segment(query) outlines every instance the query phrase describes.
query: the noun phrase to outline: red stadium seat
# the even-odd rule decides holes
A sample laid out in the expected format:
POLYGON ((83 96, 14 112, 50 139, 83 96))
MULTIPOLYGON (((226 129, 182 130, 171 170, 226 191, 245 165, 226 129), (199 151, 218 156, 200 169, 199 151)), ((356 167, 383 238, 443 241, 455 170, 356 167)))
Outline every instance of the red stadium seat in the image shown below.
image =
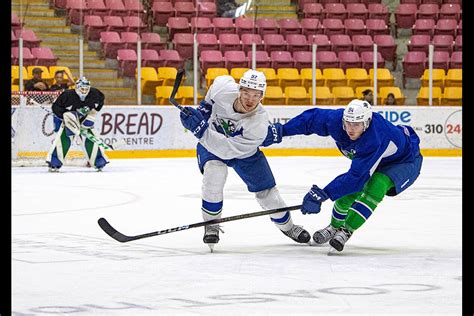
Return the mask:
MULTIPOLYGON (((369 35, 355 35, 353 36, 352 37, 353 49, 360 54, 361 52, 366 51, 373 51, 373 47, 374 43, 371 36, 369 35)), ((390 35, 386 35, 384 36, 388 36, 390 35)))
POLYGON ((294 66, 294 61, 292 57, 290 52, 286 51, 272 51, 270 54, 271 64, 271 68, 277 69, 282 68, 293 68, 294 66))
POLYGON ((255 41, 256 46, 256 50, 264 50, 264 46, 262 38, 260 34, 255 34, 245 33, 241 35, 241 40, 244 53, 245 52, 251 51, 252 47, 252 43, 254 43, 255 41))
POLYGON ((89 14, 89 10, 87 7, 86 1, 84 0, 67 0, 66 7, 68 16, 68 20, 70 24, 78 25, 82 25, 83 23, 84 16, 89 14))
POLYGON ((125 44, 125 48, 128 49, 132 49, 136 51, 137 47, 137 43, 140 38, 140 36, 135 32, 122 32, 121 34, 120 32, 121 42, 125 44))
MULTIPOLYGON (((360 54, 360 55, 362 63, 362 68, 364 68, 369 71, 369 69, 374 67, 374 55, 372 51, 365 51, 360 54)), ((380 68, 385 68, 385 61, 383 57, 380 52, 377 52, 377 67, 380 68)))
POLYGON ((417 16, 416 14, 417 19, 432 19, 436 21, 438 18, 439 6, 436 4, 420 4, 417 11, 417 16))
POLYGON ((417 19, 412 27, 412 34, 415 35, 428 35, 433 36, 436 23, 435 25, 435 20, 431 19, 417 19))
POLYGON ((450 59, 449 68, 462 68, 462 51, 457 51, 453 52, 450 59))
POLYGON ((317 45, 317 51, 330 51, 332 47, 330 42, 328 36, 324 34, 318 34, 316 35, 308 35, 308 43, 311 47, 312 43, 317 45))
POLYGON ((141 32, 142 48, 145 49, 153 49, 158 51, 167 48, 167 44, 166 42, 162 42, 159 34, 158 33, 148 32, 143 32, 142 34, 141 32))
MULTIPOLYGON (((255 54, 256 60, 256 68, 271 68, 271 61, 267 51, 256 51, 256 56, 255 54)), ((251 68, 252 64, 252 53, 253 52, 249 51, 247 52, 247 56, 249 63, 248 68, 251 68)))
POLYGON ((343 23, 342 20, 338 19, 326 19, 326 18, 322 20, 322 24, 324 29, 324 34, 330 36, 328 35, 339 34, 344 34, 345 32, 345 28, 343 23))
POLYGON ((403 61, 403 88, 405 88, 407 78, 415 78, 417 79, 421 77, 426 67, 426 53, 419 51, 410 51, 405 54, 403 61))
POLYGON ((105 25, 101 17, 101 16, 92 15, 88 15, 84 17, 84 26, 86 33, 86 38, 90 41, 98 41, 100 38, 100 33, 106 31, 107 29, 107 25, 105 25))
POLYGON ((225 68, 225 61, 222 54, 219 50, 205 50, 207 51, 202 51, 200 54, 200 64, 201 70, 203 73, 207 73, 207 69, 210 68, 225 68))
POLYGON ((36 64, 39 65, 50 67, 51 66, 56 66, 58 58, 56 58, 50 47, 33 47, 31 50, 32 55, 36 58, 36 64))
POLYGON ((407 43, 407 47, 408 51, 422 51, 428 54, 428 47, 431 43, 431 39, 429 35, 412 35, 410 39, 407 43))
POLYGON ((303 18, 300 23, 301 23, 302 34, 305 35, 310 35, 323 34, 324 31, 321 26, 320 23, 319 19, 315 18, 303 18))
POLYGON ((141 0, 123 0, 124 6, 129 16, 134 16, 144 20, 145 16, 145 10, 141 0))
POLYGON ((190 33, 191 31, 190 24, 187 18, 183 17, 171 17, 168 19, 167 26, 168 30, 169 38, 174 38, 174 34, 177 33, 190 33))
POLYGON ((100 35, 100 41, 104 57, 109 58, 116 59, 117 55, 117 50, 123 48, 125 48, 125 46, 121 41, 119 34, 120 33, 114 32, 101 32, 100 35))
POLYGON ((164 63, 163 66, 166 67, 173 67, 178 69, 184 67, 184 60, 179 54, 176 50, 169 49, 159 50, 160 59, 162 59, 164 63))
POLYGON ((197 10, 198 16, 212 18, 217 16, 216 11, 217 11, 216 4, 213 2, 204 2, 200 1, 202 2, 197 2, 197 10))
POLYGON ((395 12, 396 28, 409 29, 411 29, 415 22, 416 21, 417 5, 413 3, 400 3, 396 8, 395 12))
POLYGON ((107 31, 110 32, 123 32, 127 31, 127 27, 123 22, 122 18, 119 16, 104 16, 103 19, 104 23, 107 27, 107 31))
POLYGON ((358 53, 354 51, 342 51, 337 54, 340 62, 340 66, 339 67, 344 69, 345 70, 348 68, 362 68, 362 62, 358 53))
POLYGON ((184 17, 189 19, 195 16, 196 16, 196 9, 193 3, 194 2, 176 2, 174 6, 176 14, 176 17, 184 17))
POLYGON ((305 3, 303 8, 304 18, 316 18, 320 20, 324 19, 324 11, 323 7, 321 3, 305 3))
POLYGON ((155 25, 163 27, 166 26, 167 22, 168 22, 168 18, 176 16, 175 15, 175 11, 173 6, 171 2, 166 2, 160 1, 162 2, 153 2, 152 10, 153 12, 154 19, 155 25))
POLYGON ((219 37, 219 49, 224 53, 227 51, 235 51, 242 50, 242 44, 240 43, 240 39, 238 35, 236 34, 220 34, 219 37))
POLYGON ((177 50, 181 57, 185 59, 191 59, 193 56, 194 34, 190 33, 175 33, 172 42, 175 50, 177 50))
POLYGON ((453 47, 454 51, 461 51, 462 49, 462 35, 457 35, 459 36, 456 36, 454 45, 453 47))
POLYGON ((387 25, 391 22, 389 20, 390 18, 390 13, 387 6, 385 4, 379 3, 371 3, 369 4, 368 5, 369 19, 380 19, 384 20, 387 25))
POLYGON ((235 19, 235 25, 237 33, 240 36, 245 33, 253 34, 254 32, 254 25, 255 27, 254 20, 251 18, 239 17, 235 19))
POLYGON ((303 68, 312 68, 312 52, 308 51, 297 51, 293 52, 293 57, 295 65, 294 67, 299 69, 300 70, 303 68))
POLYGON ((137 66, 137 55, 134 49, 119 49, 117 52, 117 58, 119 69, 119 75, 121 76, 130 77, 134 77, 137 66))
POLYGON ((18 38, 18 40, 21 36, 23 39, 23 46, 28 48, 39 47, 42 41, 38 38, 33 30, 23 28, 15 31, 16 38, 18 38))
POLYGON ((445 3, 441 5, 441 6, 438 17, 440 19, 454 19, 458 21, 461 19, 461 8, 460 4, 445 3))
POLYGON ((127 16, 128 14, 128 12, 124 5, 122 0, 105 0, 105 4, 106 6, 109 10, 108 15, 111 16, 127 16))
POLYGON ((390 34, 390 30, 385 22, 385 20, 381 19, 370 19, 370 18, 366 20, 366 22, 367 34, 373 36, 377 35, 390 34))
POLYGON ((206 17, 192 17, 190 22, 191 28, 191 32, 194 33, 214 33, 214 26, 213 26, 210 18, 206 17))
POLYGON ((455 38, 451 35, 434 35, 432 41, 433 46, 434 44, 434 50, 437 51, 446 51, 450 53, 453 51, 454 39, 455 38))
POLYGON ((310 47, 307 41, 307 39, 305 35, 301 34, 288 34, 286 37, 287 46, 287 50, 291 52, 300 51, 306 51, 310 50, 310 47))
POLYGON ((320 69, 329 68, 338 68, 340 63, 335 52, 331 51, 321 51, 317 50, 316 56, 317 68, 322 68, 320 69))
POLYGON ((108 15, 109 11, 105 5, 104 1, 102 0, 88 0, 87 3, 87 7, 89 11, 88 13, 91 15, 101 16, 105 16, 108 15))
POLYGON ((361 19, 365 21, 369 17, 369 13, 367 8, 365 4, 361 3, 348 3, 346 6, 347 11, 349 20, 350 19, 361 19))
POLYGON ((279 25, 280 34, 284 35, 291 34, 301 34, 302 32, 302 28, 299 21, 297 19, 283 18, 285 19, 280 19, 277 21, 278 27, 279 25))
POLYGON ((439 19, 436 24, 436 26, 434 32, 435 35, 450 35, 454 37, 456 34, 456 32, 458 25, 457 21, 454 19, 439 19))
POLYGON ((267 34, 278 34, 278 25, 275 19, 271 18, 258 18, 256 21, 257 31, 259 34, 263 36, 267 34))
POLYGON ((234 68, 244 68, 248 67, 248 60, 245 54, 246 53, 241 50, 232 50, 228 51, 225 51, 224 56, 225 66, 229 71, 234 68))
POLYGON ((219 44, 216 35, 213 33, 198 33, 196 36, 197 43, 198 41, 199 52, 201 52, 205 50, 219 50, 219 44))
POLYGON ((156 68, 161 67, 165 67, 165 60, 163 60, 157 51, 152 49, 143 49, 141 52, 142 66, 145 67, 151 67, 156 68))
POLYGON ((212 19, 212 23, 214 27, 214 32, 217 36, 224 33, 229 33, 233 34, 236 33, 236 28, 234 25, 232 18, 224 17, 215 17, 212 19))
POLYGON ((286 50, 287 46, 287 44, 282 34, 266 34, 264 36, 263 34, 264 50, 265 50, 270 53, 270 52, 275 51, 282 51, 286 50))
POLYGON ((392 61, 394 70, 396 67, 397 55, 396 50, 397 52, 397 45, 395 42, 394 38, 390 35, 375 35, 374 37, 374 41, 378 46, 378 50, 382 55, 385 60, 387 60, 392 61))
POLYGON ((434 51, 433 56, 433 68, 436 69, 444 69, 446 72, 449 67, 449 65, 450 57, 449 52, 445 51, 434 51))
POLYGON ((344 4, 340 3, 333 2, 331 3, 324 4, 325 18, 332 19, 338 19, 345 20, 347 17, 347 12, 344 4))
MULTIPOLYGON (((37 64, 35 56, 32 54, 30 49, 26 47, 23 47, 23 66, 25 67, 35 65, 37 64)), ((12 47, 11 50, 11 55, 12 57, 11 62, 14 66, 19 64, 19 48, 17 47, 12 47)))
POLYGON ((360 19, 346 19, 344 22, 345 29, 345 33, 350 36, 357 35, 363 35, 367 34, 367 29, 365 25, 364 20, 360 19))
POLYGON ((332 45, 332 51, 336 52, 337 53, 341 51, 348 51, 352 50, 353 46, 353 44, 350 36, 345 34, 334 34, 336 35, 331 35, 329 38, 332 45))

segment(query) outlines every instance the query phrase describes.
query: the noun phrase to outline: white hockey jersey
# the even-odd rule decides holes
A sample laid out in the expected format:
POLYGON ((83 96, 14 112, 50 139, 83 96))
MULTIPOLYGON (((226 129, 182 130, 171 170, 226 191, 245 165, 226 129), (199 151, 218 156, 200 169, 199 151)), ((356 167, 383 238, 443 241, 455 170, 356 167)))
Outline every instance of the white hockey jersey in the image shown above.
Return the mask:
POLYGON ((236 112, 233 107, 234 101, 238 98, 239 86, 231 76, 224 75, 216 78, 206 94, 205 101, 212 104, 212 111, 209 121, 209 127, 205 132, 199 142, 210 152, 222 159, 241 159, 249 157, 256 153, 259 146, 261 145, 267 134, 269 123, 269 116, 263 107, 260 102, 253 111, 243 114, 236 112))

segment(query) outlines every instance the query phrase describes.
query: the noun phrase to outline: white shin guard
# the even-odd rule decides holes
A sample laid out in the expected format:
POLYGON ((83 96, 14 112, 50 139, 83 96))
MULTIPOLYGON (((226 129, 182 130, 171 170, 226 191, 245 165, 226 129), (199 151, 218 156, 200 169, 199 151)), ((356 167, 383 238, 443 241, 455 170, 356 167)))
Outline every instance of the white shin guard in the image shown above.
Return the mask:
MULTIPOLYGON (((228 167, 223 162, 216 160, 211 160, 206 162, 204 166, 203 178, 202 187, 202 199, 208 202, 215 203, 223 202, 223 190, 226 180, 228 172, 228 167)), ((221 211, 214 215, 203 211, 202 213, 204 221, 220 218, 222 213, 221 211)))
MULTIPOLYGON (((286 207, 286 204, 280 195, 278 190, 275 185, 273 188, 261 191, 255 193, 256 198, 261 207, 266 210, 270 209, 281 208, 286 207)), ((292 228, 293 224, 290 212, 282 212, 278 213, 272 214, 270 216, 272 220, 275 224, 280 230, 287 231, 292 228)))

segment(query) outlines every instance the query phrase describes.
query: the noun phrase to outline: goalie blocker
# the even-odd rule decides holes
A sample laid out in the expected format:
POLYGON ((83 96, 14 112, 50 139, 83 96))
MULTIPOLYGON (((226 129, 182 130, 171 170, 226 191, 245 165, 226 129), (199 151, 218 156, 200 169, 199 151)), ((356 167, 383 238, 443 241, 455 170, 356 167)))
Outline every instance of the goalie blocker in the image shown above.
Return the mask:
POLYGON ((98 142, 94 142, 92 137, 88 137, 84 136, 91 133, 95 138, 99 137, 93 129, 97 113, 102 109, 104 102, 104 94, 99 90, 90 86, 90 83, 84 76, 77 81, 75 90, 66 90, 56 99, 52 105, 52 110, 54 114, 54 129, 56 136, 48 153, 46 161, 50 171, 58 171, 64 163, 64 160, 71 146, 71 143, 74 137, 79 137, 82 141, 83 145, 83 149, 90 165, 100 171, 109 161, 102 147, 98 142))

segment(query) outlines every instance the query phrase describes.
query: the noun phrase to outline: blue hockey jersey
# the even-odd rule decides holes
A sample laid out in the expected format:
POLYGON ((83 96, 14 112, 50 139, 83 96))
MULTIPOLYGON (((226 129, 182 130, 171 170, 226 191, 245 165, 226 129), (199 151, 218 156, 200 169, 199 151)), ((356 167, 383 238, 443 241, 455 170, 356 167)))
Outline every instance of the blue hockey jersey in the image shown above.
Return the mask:
POLYGON ((352 160, 350 169, 345 173, 340 175, 328 184, 324 189, 332 201, 346 195, 361 191, 364 185, 378 168, 389 164, 411 162, 419 155, 419 138, 411 127, 402 125, 395 126, 375 111, 372 115, 372 120, 367 130, 356 140, 352 141, 343 128, 343 109, 324 109, 314 108, 303 112, 283 125, 283 136, 316 134, 320 136, 331 136, 335 141, 338 148, 342 154, 352 160))

